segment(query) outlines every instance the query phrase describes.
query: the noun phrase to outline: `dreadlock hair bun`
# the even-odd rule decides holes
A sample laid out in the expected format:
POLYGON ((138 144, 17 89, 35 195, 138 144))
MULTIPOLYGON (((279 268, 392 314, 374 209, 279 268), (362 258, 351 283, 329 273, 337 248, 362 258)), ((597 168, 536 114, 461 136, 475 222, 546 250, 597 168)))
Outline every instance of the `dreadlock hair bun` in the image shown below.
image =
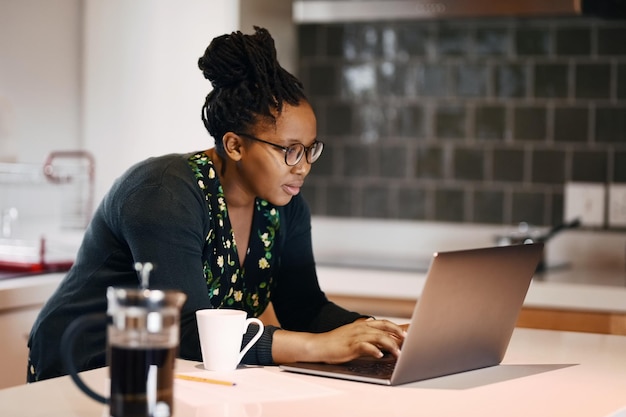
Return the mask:
POLYGON ((218 151, 223 136, 227 131, 244 132, 261 118, 275 122, 275 113, 280 113, 284 104, 297 105, 306 98, 300 81, 281 66, 277 59, 274 40, 266 29, 255 26, 255 34, 248 35, 238 31, 214 38, 198 61, 198 66, 206 79, 210 81, 213 89, 207 96, 202 111, 202 119, 209 133, 214 137, 218 151))
POLYGON ((214 88, 224 88, 248 81, 253 81, 258 72, 271 72, 277 63, 274 42, 268 31, 264 29, 255 27, 257 35, 253 36, 245 35, 239 31, 214 38, 206 50, 204 55, 199 58, 198 65, 206 79, 210 81, 214 88))

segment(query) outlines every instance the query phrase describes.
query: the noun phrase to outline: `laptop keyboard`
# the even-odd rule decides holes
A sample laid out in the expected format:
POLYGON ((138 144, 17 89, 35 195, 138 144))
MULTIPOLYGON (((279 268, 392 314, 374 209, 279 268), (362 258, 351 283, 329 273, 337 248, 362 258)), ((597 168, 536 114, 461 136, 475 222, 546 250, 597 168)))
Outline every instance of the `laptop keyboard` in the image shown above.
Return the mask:
POLYGON ((347 369, 351 372, 353 372, 368 376, 383 378, 390 378, 396 365, 396 359, 391 355, 386 355, 381 359, 367 358, 357 359, 347 363, 346 364, 347 369))

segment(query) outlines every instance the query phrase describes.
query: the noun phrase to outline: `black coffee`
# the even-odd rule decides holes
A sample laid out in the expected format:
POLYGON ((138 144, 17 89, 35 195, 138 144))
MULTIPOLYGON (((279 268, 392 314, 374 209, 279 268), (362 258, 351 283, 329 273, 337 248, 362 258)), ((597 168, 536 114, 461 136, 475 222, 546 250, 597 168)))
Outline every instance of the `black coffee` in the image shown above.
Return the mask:
POLYGON ((166 348, 134 348, 115 346, 111 346, 109 353, 110 375, 111 381, 110 404, 110 415, 114 417, 144 417, 149 416, 149 402, 147 391, 149 372, 156 373, 156 403, 164 402, 169 405, 171 414, 173 406, 173 373, 176 354, 176 347, 166 348))

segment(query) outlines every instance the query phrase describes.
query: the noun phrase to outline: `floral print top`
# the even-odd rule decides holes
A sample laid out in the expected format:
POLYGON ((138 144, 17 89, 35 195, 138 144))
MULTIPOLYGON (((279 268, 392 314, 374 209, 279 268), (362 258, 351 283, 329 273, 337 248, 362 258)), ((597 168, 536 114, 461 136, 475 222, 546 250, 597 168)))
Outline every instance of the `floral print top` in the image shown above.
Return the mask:
POLYGON ((215 308, 229 308, 246 310, 250 316, 258 316, 265 310, 270 300, 273 281, 273 274, 277 269, 277 258, 274 253, 274 244, 277 240, 280 227, 279 210, 267 201, 256 198, 249 244, 243 266, 239 264, 237 245, 230 220, 222 186, 217 175, 214 164, 204 152, 192 154, 188 161, 198 185, 204 194, 209 215, 210 227, 206 239, 205 250, 211 252, 204 262, 203 268, 211 305, 215 308))

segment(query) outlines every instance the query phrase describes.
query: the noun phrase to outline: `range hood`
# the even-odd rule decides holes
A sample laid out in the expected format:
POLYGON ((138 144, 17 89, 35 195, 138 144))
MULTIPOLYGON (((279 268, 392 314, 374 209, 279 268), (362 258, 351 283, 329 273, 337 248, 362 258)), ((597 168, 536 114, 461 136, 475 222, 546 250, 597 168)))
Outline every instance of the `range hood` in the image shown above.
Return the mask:
POLYGON ((608 18, 625 18, 626 0, 293 0, 293 18, 296 23, 343 22, 374 20, 418 19, 476 17, 504 17, 508 16, 527 17, 572 16, 587 15, 608 18))

